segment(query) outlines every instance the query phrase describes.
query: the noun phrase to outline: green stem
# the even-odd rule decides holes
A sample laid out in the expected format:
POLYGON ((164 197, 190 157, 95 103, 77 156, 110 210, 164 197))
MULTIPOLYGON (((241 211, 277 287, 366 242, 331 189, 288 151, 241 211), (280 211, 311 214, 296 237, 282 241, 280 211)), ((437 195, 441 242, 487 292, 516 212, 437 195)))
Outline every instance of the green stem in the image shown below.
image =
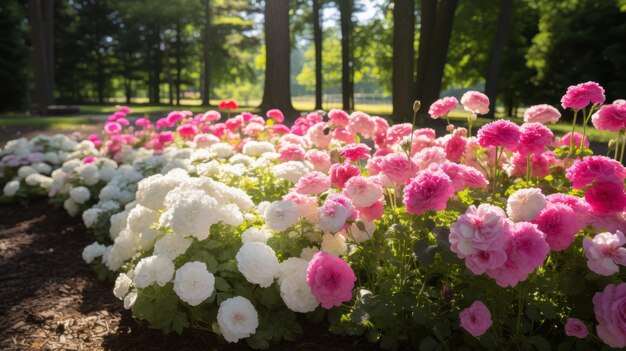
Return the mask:
MULTIPOLYGON (((625 151, 626 141, 622 140, 621 146, 620 159, 620 163, 623 163, 624 153, 625 151)), ((624 130, 622 129, 619 134, 618 139, 622 139, 624 135, 624 130)))
POLYGON ((502 148, 498 146, 496 146, 495 153, 495 162, 494 166, 493 183, 493 195, 495 196, 497 185, 498 175, 499 161, 499 157, 504 151, 502 150, 500 151, 500 155, 499 155, 498 151, 502 148))
POLYGON ((531 177, 531 157, 530 153, 527 157, 527 168, 526 177, 526 181, 529 182, 531 177))
POLYGON ((577 117, 578 111, 580 110, 574 110, 574 115, 573 120, 572 129, 570 137, 570 154, 571 156, 574 152, 574 135, 577 117))
POLYGON ((518 306, 516 326, 516 335, 519 335, 521 324, 521 318, 523 306, 522 292, 522 288, 518 288, 518 306))
MULTIPOLYGON (((589 121, 591 117, 595 107, 595 103, 594 105, 592 105, 589 111, 584 119, 583 132, 583 137, 581 141, 580 147, 581 151, 581 159, 583 156, 583 151, 585 147, 586 132, 586 128, 589 121)), ((583 109, 583 111, 583 117, 585 114, 583 109)))

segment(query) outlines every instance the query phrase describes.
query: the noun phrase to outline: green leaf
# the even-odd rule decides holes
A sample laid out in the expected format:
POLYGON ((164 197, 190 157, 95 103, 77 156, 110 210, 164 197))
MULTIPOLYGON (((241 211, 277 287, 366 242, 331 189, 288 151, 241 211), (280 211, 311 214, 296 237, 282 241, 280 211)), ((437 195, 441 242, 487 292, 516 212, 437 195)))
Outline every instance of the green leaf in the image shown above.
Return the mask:
POLYGON ((541 314, 539 309, 534 305, 529 305, 527 309, 526 310, 526 316, 532 321, 533 321, 537 322, 541 320, 541 314))
POLYGON ((183 330, 189 326, 189 322, 185 313, 179 312, 177 312, 173 320, 172 325, 174 329, 178 334, 182 334, 183 330))
POLYGON ((232 286, 223 278, 221 277, 215 277, 215 289, 220 291, 227 292, 232 290, 232 286))
POLYGON ((264 350, 269 349, 270 345, 269 340, 263 337, 261 333, 256 333, 246 339, 246 342, 250 348, 257 350, 264 350))
POLYGON ((535 335, 531 337, 526 340, 533 345, 538 351, 549 351, 551 350, 551 346, 549 342, 542 336, 538 335, 535 335))
POLYGON ((539 308, 545 318, 548 319, 554 319, 558 316, 557 315, 556 311, 551 303, 547 301, 539 301, 534 304, 539 308))
POLYGON ((419 351, 430 351, 435 350, 435 349, 439 344, 436 340, 429 336, 425 338, 420 342, 419 347, 419 351))
POLYGON ((422 266, 426 267, 433 263, 435 251, 437 249, 437 245, 429 245, 428 241, 424 239, 414 242, 414 255, 418 260, 422 266))

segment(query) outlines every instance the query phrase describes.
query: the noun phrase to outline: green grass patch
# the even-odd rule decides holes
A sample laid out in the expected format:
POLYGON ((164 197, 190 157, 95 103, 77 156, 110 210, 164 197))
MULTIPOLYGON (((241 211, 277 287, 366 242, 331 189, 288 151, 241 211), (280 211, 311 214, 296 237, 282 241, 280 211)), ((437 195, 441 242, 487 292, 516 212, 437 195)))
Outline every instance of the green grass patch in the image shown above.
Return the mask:
POLYGON ((99 119, 91 117, 28 117, 30 116, 16 117, 2 115, 0 118, 0 127, 39 127, 55 129, 70 129, 74 128, 78 125, 85 124, 98 124, 103 122, 99 119))

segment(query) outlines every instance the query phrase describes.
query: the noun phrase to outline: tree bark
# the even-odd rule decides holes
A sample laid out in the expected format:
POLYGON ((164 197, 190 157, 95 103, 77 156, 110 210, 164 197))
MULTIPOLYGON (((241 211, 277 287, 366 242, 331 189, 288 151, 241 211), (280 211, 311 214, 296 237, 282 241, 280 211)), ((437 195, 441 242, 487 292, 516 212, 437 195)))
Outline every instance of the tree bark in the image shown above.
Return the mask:
POLYGON ((53 16, 50 5, 51 1, 29 0, 29 18, 32 29, 33 57, 34 81, 34 100, 38 110, 42 114, 46 112, 48 106, 53 103, 53 55, 52 51, 53 43, 49 40, 52 33, 52 20, 53 16))
POLYGON ((415 12, 415 7, 414 0, 394 0, 393 17, 394 24, 393 31, 393 51, 392 74, 392 93, 393 115, 396 120, 406 121, 411 120, 413 100, 413 66, 414 60, 415 12))
POLYGON ((496 106, 499 80, 503 53, 508 39, 511 26, 511 21, 513 13, 513 0, 500 0, 500 11, 498 25, 495 38, 491 48, 485 86, 485 94, 489 97, 490 103, 489 113, 485 117, 494 118, 496 106))
POLYGON ((265 34, 266 56, 266 66, 263 99, 259 107, 263 113, 270 109, 277 108, 281 110, 287 119, 293 120, 296 112, 292 105, 290 93, 290 48, 289 25, 289 2, 286 0, 267 0, 265 4, 265 34))
POLYGON ((176 28, 176 51, 175 55, 176 55, 175 61, 176 69, 175 90, 176 94, 176 105, 180 105, 181 96, 180 92, 181 78, 181 73, 182 69, 181 64, 181 54, 182 56, 181 47, 181 40, 182 36, 180 32, 182 27, 180 17, 177 17, 176 28))
POLYGON ((421 0, 420 29, 420 33, 418 50, 418 54, 415 84, 415 92, 414 99, 421 99, 425 88, 425 78, 429 65, 429 59, 435 32, 437 9, 437 0, 421 0))
POLYGON ((204 15, 205 21, 204 25, 203 46, 203 83, 201 91, 202 99, 202 106, 210 106, 210 58, 210 28, 211 24, 210 19, 211 19, 210 12, 210 0, 204 0, 204 15))
POLYGON ((322 104, 323 79, 322 78, 322 33, 320 21, 320 0, 313 0, 312 12, 313 19, 314 35, 315 57, 315 109, 319 110, 323 109, 322 104))
POLYGON ((152 103, 156 104, 160 104, 160 87, 161 81, 162 61, 161 40, 160 26, 155 24, 153 28, 154 32, 154 45, 153 68, 153 99, 152 103))
POLYGON ((341 35, 342 59, 342 108, 347 111, 354 109, 354 92, 353 69, 352 35, 352 14, 353 0, 339 0, 341 35))

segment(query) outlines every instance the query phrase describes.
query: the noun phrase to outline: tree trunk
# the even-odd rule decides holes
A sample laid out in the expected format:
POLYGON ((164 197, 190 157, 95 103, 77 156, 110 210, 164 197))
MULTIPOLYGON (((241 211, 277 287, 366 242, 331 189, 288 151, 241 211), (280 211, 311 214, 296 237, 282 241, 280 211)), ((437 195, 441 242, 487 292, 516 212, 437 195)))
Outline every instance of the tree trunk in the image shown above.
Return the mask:
POLYGON ((154 65, 154 71, 153 75, 154 81, 153 91, 154 95, 153 99, 153 103, 160 104, 160 88, 161 80, 162 62, 161 39, 160 26, 155 24, 154 29, 155 42, 154 65))
POLYGON ((354 92, 353 69, 353 60, 351 31, 352 29, 352 10, 353 0, 339 0, 340 19, 341 31, 342 63, 342 108, 347 111, 354 109, 354 92))
POLYGON ((287 119, 293 120, 296 112, 291 103, 290 88, 290 48, 289 25, 289 2, 286 0, 267 0, 265 7, 265 34, 266 56, 266 66, 263 98, 260 107, 263 112, 275 108, 281 109, 287 119))
POLYGON ((180 17, 177 17, 176 28, 176 51, 175 55, 176 55, 175 61, 176 69, 175 90, 176 96, 176 105, 180 105, 181 96, 180 92, 181 78, 181 69, 182 71, 181 62, 181 54, 182 56, 181 47, 181 39, 182 37, 180 33, 182 29, 180 17))
POLYGON ((511 21, 513 13, 513 0, 501 0, 500 3, 501 4, 497 30, 495 38, 490 51, 488 70, 486 75, 485 94, 489 97, 490 103, 489 113, 485 117, 494 118, 496 108, 497 96, 503 52, 507 42, 511 25, 511 21))
POLYGON ((314 35, 315 57, 315 109, 319 110, 323 109, 322 104, 322 89, 323 85, 322 74, 322 33, 320 21, 320 0, 313 0, 313 14, 312 12, 313 19, 314 35))
POLYGON ((429 65, 429 61, 431 49, 434 38, 436 24, 437 4, 437 0, 422 0, 421 3, 420 26, 420 33, 418 50, 418 54, 415 85, 415 92, 414 99, 422 99, 425 86, 425 78, 429 65))
POLYGON ((52 35, 52 27, 53 17, 51 5, 52 1, 29 0, 29 10, 30 22, 32 29, 34 84, 34 100, 38 110, 42 114, 46 112, 48 106, 53 103, 53 49, 53 44, 49 37, 52 35))
POLYGON ((393 51, 392 74, 392 95, 393 113, 394 119, 405 121, 411 120, 413 99, 413 89, 412 91, 413 79, 414 45, 415 9, 414 0, 394 0, 393 17, 394 24, 393 31, 393 51))
POLYGON ((203 85, 201 90, 202 100, 202 106, 210 106, 210 65, 209 61, 210 49, 210 28, 211 24, 210 19, 211 19, 210 12, 210 0, 205 0, 204 14, 205 20, 204 26, 203 45, 203 85))

